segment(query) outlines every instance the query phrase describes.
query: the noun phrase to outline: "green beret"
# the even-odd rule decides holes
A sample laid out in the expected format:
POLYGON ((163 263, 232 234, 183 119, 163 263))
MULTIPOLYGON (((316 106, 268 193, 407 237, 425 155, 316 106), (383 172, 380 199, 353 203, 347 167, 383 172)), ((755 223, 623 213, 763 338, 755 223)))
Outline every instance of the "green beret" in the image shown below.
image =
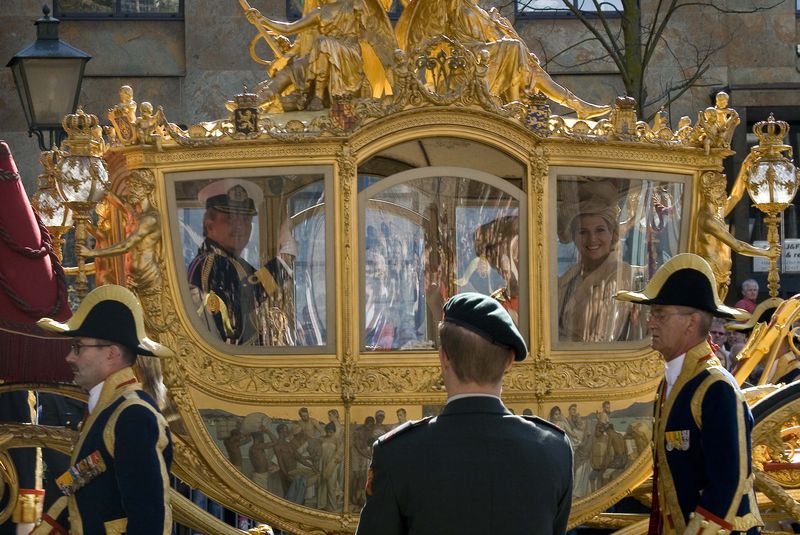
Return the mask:
POLYGON ((515 361, 520 361, 526 358, 528 351, 524 340, 511 317, 499 301, 489 296, 477 293, 467 292, 455 295, 444 305, 443 310, 444 316, 443 321, 450 322, 467 329, 475 333, 494 344, 514 350, 515 361))

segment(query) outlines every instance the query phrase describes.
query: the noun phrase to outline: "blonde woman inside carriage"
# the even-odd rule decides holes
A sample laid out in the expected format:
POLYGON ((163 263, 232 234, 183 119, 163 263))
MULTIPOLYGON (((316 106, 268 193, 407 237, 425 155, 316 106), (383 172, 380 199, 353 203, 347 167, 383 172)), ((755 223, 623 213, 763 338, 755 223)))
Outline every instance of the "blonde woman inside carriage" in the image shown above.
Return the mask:
POLYGON ((620 202, 622 195, 611 180, 559 183, 559 188, 564 190, 559 209, 559 241, 574 246, 575 262, 558 279, 558 332, 560 341, 585 342, 609 342, 641 339, 644 335, 644 323, 637 308, 612 299, 618 288, 633 285, 644 277, 643 269, 631 265, 622 259, 623 249, 620 240, 620 230, 626 226, 620 223, 620 202))

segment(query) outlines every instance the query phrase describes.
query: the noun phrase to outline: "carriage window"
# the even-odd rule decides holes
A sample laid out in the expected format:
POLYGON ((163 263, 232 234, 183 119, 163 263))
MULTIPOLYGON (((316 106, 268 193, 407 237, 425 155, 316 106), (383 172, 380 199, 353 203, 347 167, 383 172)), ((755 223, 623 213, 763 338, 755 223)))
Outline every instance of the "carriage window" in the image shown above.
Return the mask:
POLYGON ((556 215, 558 240, 556 244, 557 280, 556 307, 558 340, 562 342, 606 342, 639 341, 647 337, 646 320, 639 305, 614 300, 617 290, 642 290, 657 269, 668 259, 680 251, 682 207, 684 184, 677 175, 654 175, 646 178, 621 178, 617 176, 592 176, 573 174, 562 170, 557 174, 556 215))
POLYGON ((320 172, 283 172, 251 170, 230 177, 208 172, 179 174, 192 179, 176 180, 174 187, 178 224, 176 246, 180 248, 181 270, 186 274, 191 312, 202 332, 214 341, 241 346, 297 347, 328 346, 328 320, 326 252, 325 174, 320 172))
POLYGON ((443 303, 456 293, 467 291, 479 292, 496 297, 525 332, 521 315, 525 309, 519 290, 519 280, 526 280, 520 260, 525 241, 523 218, 525 194, 507 181, 487 173, 456 167, 426 167, 404 172, 376 181, 359 195, 363 212, 362 273, 363 347, 368 351, 393 350, 427 350, 437 348, 437 324, 441 320, 443 303))

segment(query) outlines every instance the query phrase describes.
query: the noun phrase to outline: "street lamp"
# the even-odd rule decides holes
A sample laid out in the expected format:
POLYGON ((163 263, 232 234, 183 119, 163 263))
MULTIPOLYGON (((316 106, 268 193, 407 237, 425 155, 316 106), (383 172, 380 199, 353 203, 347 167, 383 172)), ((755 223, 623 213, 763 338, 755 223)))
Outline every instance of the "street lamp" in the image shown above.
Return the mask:
MULTIPOLYGON (((753 131, 760 143, 751 149, 754 156, 754 161, 747 173, 747 191, 754 205, 766 215, 765 220, 768 229, 767 240, 770 248, 780 248, 778 229, 781 213, 790 206, 797 191, 798 179, 795 167, 791 160, 791 147, 782 143, 789 130, 788 122, 776 121, 771 113, 769 119, 754 124, 753 131), (788 158, 782 154, 788 151, 788 158)), ((768 277, 769 297, 778 297, 779 279, 777 267, 777 256, 771 256, 768 277)))
POLYGON ((54 251, 60 262, 62 259, 63 236, 72 226, 72 214, 69 208, 64 205, 64 200, 58 188, 56 180, 57 173, 56 166, 59 157, 57 151, 45 151, 40 154, 40 159, 44 172, 37 177, 37 188, 31 198, 31 205, 35 208, 43 223, 51 234, 54 251))
POLYGON ((77 296, 82 299, 88 291, 88 280, 86 274, 85 257, 80 251, 86 244, 88 227, 91 223, 90 216, 96 205, 106 194, 109 183, 108 172, 103 158, 104 144, 98 119, 95 115, 85 114, 80 106, 75 113, 66 115, 62 124, 68 136, 61 146, 68 151, 62 153, 56 165, 57 186, 66 206, 72 211, 75 230, 75 254, 77 266, 77 274, 75 286, 77 296))
POLYGON ((40 151, 49 150, 60 143, 63 135, 60 125, 62 118, 76 109, 85 67, 91 56, 65 43, 58 38, 58 28, 59 20, 51 17, 49 7, 45 4, 42 8, 44 16, 35 22, 37 29, 37 40, 31 45, 17 53, 6 66, 11 68, 29 128, 29 136, 37 135, 40 151), (45 145, 43 131, 49 131, 49 147, 45 145))

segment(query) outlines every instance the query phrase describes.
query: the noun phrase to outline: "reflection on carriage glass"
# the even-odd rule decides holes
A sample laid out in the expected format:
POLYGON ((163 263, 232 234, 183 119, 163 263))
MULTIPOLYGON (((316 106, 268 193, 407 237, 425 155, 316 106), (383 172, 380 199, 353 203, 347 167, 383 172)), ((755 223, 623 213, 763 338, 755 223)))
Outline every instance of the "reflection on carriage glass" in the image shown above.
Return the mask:
POLYGON ((520 220, 522 191, 492 175, 454 168, 427 168, 399 174, 370 186, 362 192, 364 215, 363 343, 366 350, 430 350, 437 346, 436 329, 444 302, 455 293, 470 291, 491 295, 498 299, 518 324, 520 316, 520 220))
POLYGON ((222 177, 175 181, 175 192, 180 230, 181 254, 191 297, 192 315, 199 318, 202 332, 212 338, 233 345, 284 347, 323 346, 327 344, 325 176, 319 173, 277 174, 267 177, 263 171, 256 176, 222 177))
POLYGON ((674 177, 661 180, 604 176, 580 176, 560 173, 557 177, 557 209, 558 241, 557 250, 558 286, 558 339, 562 342, 609 342, 642 340, 647 335, 646 318, 637 305, 612 299, 619 288, 642 288, 658 267, 679 251, 681 232, 681 207, 684 185, 674 177))

